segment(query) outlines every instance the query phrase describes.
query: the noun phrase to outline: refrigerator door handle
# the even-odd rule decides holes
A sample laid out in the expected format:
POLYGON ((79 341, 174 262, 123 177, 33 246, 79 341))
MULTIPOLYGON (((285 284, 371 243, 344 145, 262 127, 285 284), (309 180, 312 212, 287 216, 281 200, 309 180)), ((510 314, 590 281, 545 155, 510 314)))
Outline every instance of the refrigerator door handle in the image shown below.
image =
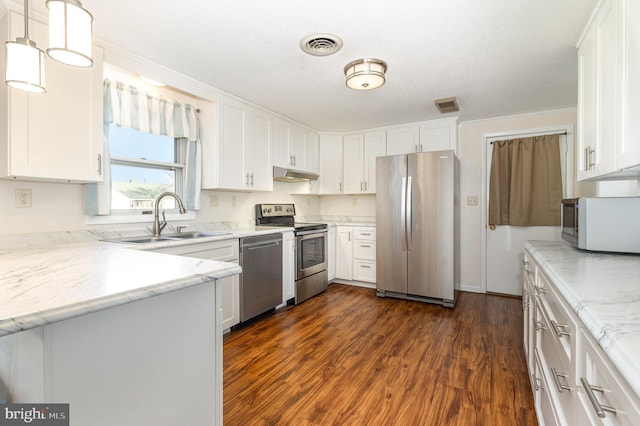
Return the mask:
POLYGON ((410 175, 407 179, 407 186, 406 207, 405 205, 406 213, 406 227, 405 232, 407 236, 407 251, 411 251, 412 241, 412 178, 410 175))
POLYGON ((407 250, 407 244, 406 223, 406 202, 407 192, 406 194, 407 187, 406 183, 408 178, 402 177, 401 200, 401 223, 400 223, 402 235, 402 250, 405 251, 407 250))

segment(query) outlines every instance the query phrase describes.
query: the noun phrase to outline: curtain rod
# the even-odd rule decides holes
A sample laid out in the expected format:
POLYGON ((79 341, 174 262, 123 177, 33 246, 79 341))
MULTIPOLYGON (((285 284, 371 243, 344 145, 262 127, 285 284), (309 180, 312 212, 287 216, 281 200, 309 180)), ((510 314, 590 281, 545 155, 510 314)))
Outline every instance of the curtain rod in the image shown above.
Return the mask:
MULTIPOLYGON (((537 136, 544 136, 563 135, 567 135, 567 131, 562 131, 564 132, 556 133, 526 133, 509 135, 499 136, 492 137, 494 138, 501 138, 500 141, 504 140, 508 140, 515 137, 522 136, 531 135, 532 137, 537 136), (506 139, 501 139, 504 138, 506 139)), ((490 144, 494 144, 492 143, 497 142, 499 141, 491 141, 490 144)))

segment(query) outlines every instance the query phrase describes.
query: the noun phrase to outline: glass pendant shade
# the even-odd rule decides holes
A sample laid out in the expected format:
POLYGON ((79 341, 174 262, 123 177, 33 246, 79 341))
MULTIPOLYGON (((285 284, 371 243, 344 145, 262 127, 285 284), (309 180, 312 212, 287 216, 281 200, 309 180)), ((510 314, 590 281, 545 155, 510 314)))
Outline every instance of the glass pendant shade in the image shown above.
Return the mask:
POLYGON ((382 86, 385 82, 385 73, 387 69, 387 65, 385 62, 378 59, 365 58, 353 61, 346 65, 344 69, 346 80, 346 85, 350 88, 357 90, 371 90, 382 86))
POLYGON ((45 85, 44 64, 45 56, 43 51, 36 47, 34 42, 26 38, 19 38, 14 42, 9 41, 5 43, 6 55, 6 84, 12 87, 22 90, 37 93, 45 93, 45 85))
POLYGON ((83 8, 78 0, 47 0, 46 4, 49 10, 49 47, 46 53, 54 60, 67 64, 80 67, 89 67, 93 65, 92 54, 92 24, 93 18, 91 14, 83 8))

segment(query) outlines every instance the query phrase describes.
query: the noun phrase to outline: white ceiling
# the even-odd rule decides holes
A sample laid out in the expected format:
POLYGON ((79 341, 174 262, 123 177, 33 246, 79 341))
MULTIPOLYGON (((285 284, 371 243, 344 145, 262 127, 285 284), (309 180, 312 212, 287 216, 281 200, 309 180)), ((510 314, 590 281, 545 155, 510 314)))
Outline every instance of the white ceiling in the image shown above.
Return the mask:
MULTIPOLYGON (((577 101, 577 42, 597 0, 326 0, 319 2, 300 0, 179 0, 83 0, 82 5, 94 15, 94 36, 172 69, 316 129, 328 131, 348 131, 444 117, 434 106, 434 99, 456 96, 459 103, 461 121, 575 106, 577 101), (343 69, 348 62, 363 57, 380 58, 388 63, 387 83, 379 89, 361 92, 346 88, 343 69), (344 40, 343 49, 330 57, 313 57, 302 52, 298 44, 303 37, 316 32, 334 33, 344 40)), ((32 1, 32 7, 44 9, 44 2, 32 1)))

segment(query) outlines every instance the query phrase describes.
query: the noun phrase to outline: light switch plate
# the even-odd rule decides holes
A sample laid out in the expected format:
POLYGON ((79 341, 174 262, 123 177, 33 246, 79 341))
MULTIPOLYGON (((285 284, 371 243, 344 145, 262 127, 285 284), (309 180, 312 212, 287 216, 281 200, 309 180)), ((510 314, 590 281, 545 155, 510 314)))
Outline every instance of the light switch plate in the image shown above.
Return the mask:
POLYGON ((478 204, 478 196, 467 196, 467 205, 472 206, 477 206, 478 204))

